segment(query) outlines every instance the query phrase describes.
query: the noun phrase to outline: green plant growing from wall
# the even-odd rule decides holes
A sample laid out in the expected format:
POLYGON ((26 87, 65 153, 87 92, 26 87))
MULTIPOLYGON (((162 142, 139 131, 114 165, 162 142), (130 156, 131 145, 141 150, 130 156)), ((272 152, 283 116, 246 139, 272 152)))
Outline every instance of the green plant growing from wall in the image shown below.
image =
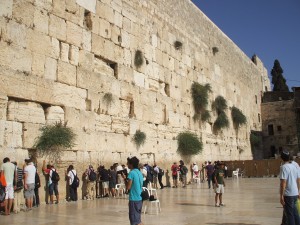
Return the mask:
POLYGON ((177 40, 177 41, 174 42, 174 46, 176 50, 181 50, 183 45, 182 42, 181 42, 177 40))
POLYGON ((137 130, 133 137, 133 141, 137 148, 138 149, 145 144, 146 140, 146 134, 143 132, 139 130, 137 130))
POLYGON ((210 114, 208 110, 207 110, 209 95, 210 91, 211 93, 211 88, 210 84, 208 84, 202 85, 197 82, 195 82, 192 84, 191 91, 192 95, 193 103, 195 114, 193 118, 196 122, 197 121, 201 119, 202 122, 209 121, 210 117, 210 114))
POLYGON ((142 51, 138 50, 135 52, 134 65, 138 68, 139 68, 143 65, 144 61, 144 59, 142 51))
POLYGON ((251 132, 250 137, 250 143, 252 148, 257 147, 259 147, 261 144, 261 138, 257 135, 255 133, 251 132))
POLYGON ((41 133, 41 135, 37 138, 33 147, 37 149, 38 154, 43 157, 48 157, 53 160, 56 161, 60 159, 62 155, 64 149, 68 149, 72 148, 75 144, 76 135, 71 128, 67 127, 65 123, 60 122, 53 125, 48 125, 44 126, 40 129, 41 133))
POLYGON ((109 93, 105 93, 103 97, 103 101, 104 101, 107 107, 110 106, 113 102, 114 101, 112 93, 108 92, 109 93))
POLYGON ((220 130, 224 128, 228 128, 229 126, 229 121, 227 116, 225 112, 221 112, 218 116, 214 124, 214 127, 216 130, 220 130))
POLYGON ((222 96, 217 96, 217 97, 213 103, 212 105, 213 109, 217 111, 218 114, 220 114, 220 113, 225 111, 228 108, 226 99, 222 96))
POLYGON ((218 47, 213 47, 212 49, 213 55, 216 55, 219 51, 218 47))
POLYGON ((232 120, 235 127, 237 130, 241 125, 245 125, 247 123, 247 119, 246 117, 241 110, 234 106, 233 108, 232 106, 231 112, 232 120))
POLYGON ((177 151, 181 156, 191 156, 196 155, 201 153, 203 149, 203 144, 196 134, 189 132, 182 132, 178 134, 177 138, 177 142, 178 146, 177 151))

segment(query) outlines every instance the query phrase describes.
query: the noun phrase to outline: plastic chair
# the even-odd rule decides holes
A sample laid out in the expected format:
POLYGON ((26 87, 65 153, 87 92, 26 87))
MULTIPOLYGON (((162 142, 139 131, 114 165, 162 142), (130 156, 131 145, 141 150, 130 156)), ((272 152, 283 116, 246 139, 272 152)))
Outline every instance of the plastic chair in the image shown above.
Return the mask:
POLYGON ((238 180, 239 176, 239 168, 236 169, 236 170, 232 172, 232 177, 235 178, 235 176, 238 180))
POLYGON ((193 173, 193 182, 196 182, 194 183, 200 184, 201 183, 200 176, 200 171, 198 171, 198 174, 193 173))
POLYGON ((155 189, 152 187, 152 183, 150 181, 149 184, 149 188, 148 189, 150 193, 149 197, 150 195, 154 195, 154 191, 155 193, 155 197, 158 198, 157 191, 157 189, 155 189))
MULTIPOLYGON (((148 206, 150 203, 151 211, 152 213, 152 205, 155 205, 156 209, 156 214, 159 214, 161 212, 161 208, 159 199, 157 199, 153 201, 146 200, 148 201, 144 201, 144 214, 146 214, 148 206)), ((150 192, 148 188, 143 187, 143 191, 148 191, 149 196, 150 196, 150 192)))
POLYGON ((121 197, 123 197, 125 193, 125 185, 123 184, 117 184, 115 187, 116 190, 118 194, 118 198, 121 194, 121 197))

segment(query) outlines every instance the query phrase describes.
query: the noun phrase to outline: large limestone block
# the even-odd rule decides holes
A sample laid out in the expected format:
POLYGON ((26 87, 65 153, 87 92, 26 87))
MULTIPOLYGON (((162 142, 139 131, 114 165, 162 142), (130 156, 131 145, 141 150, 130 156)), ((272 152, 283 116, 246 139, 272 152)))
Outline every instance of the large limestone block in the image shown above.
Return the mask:
POLYGON ((70 60, 69 60, 71 64, 77 66, 79 62, 79 47, 72 45, 70 48, 69 56, 70 60))
POLYGON ((37 54, 33 53, 32 56, 32 74, 36 75, 40 77, 43 77, 44 76, 45 64, 45 56, 40 54, 37 54))
POLYGON ((50 14, 49 31, 49 35, 58 39, 64 41, 66 40, 67 32, 67 28, 65 20, 58 17, 52 14, 50 14))
POLYGON ((27 46, 26 33, 26 28, 24 24, 20 24, 12 20, 7 24, 7 31, 8 39, 9 39, 15 44, 19 46, 24 48, 27 46))
POLYGON ((44 111, 41 105, 37 103, 31 102, 19 102, 9 101, 8 104, 8 112, 7 119, 10 120, 14 121, 31 123, 44 124, 45 122, 45 118, 44 111))
POLYGON ((94 13, 96 12, 96 0, 87 0, 89 1, 83 0, 76 0, 76 3, 81 6, 87 10, 88 10, 94 13))
POLYGON ((18 165, 23 165, 24 163, 24 159, 28 158, 29 157, 28 150, 26 149, 18 148, 4 147, 0 147, 0 152, 1 156, 6 157, 7 157, 13 162, 17 162, 18 165))
POLYGON ((91 51, 91 44, 92 36, 91 32, 84 29, 83 32, 82 42, 82 46, 83 50, 90 51, 91 51))
POLYGON ((52 56, 52 43, 50 37, 45 34, 41 33, 37 31, 31 30, 29 29, 27 33, 27 37, 28 49, 34 52, 45 55, 50 56, 52 56))
POLYGON ((23 128, 23 148, 27 148, 29 149, 33 148, 34 145, 36 141, 36 139, 41 133, 40 129, 41 129, 43 125, 39 124, 29 123, 24 123, 23 128))
POLYGON ((19 70, 17 71, 29 73, 31 72, 32 57, 30 52, 22 47, 17 46, 13 44, 12 45, 8 45, 4 42, 0 42, 0 50, 1 48, 0 55, 0 65, 7 67, 9 67, 14 70, 19 70))
POLYGON ((127 119, 120 118, 116 117, 112 117, 112 131, 116 133, 128 134, 129 132, 129 120, 127 119))
POLYGON ((1 0, 0 15, 1 16, 5 16, 10 17, 12 16, 13 4, 13 0, 1 0))
POLYGON ((136 85, 140 87, 145 87, 145 75, 142 73, 140 73, 136 71, 134 71, 134 79, 135 85, 136 85))
POLYGON ((34 29, 38 31, 43 33, 48 34, 49 26, 49 17, 46 10, 36 9, 34 15, 34 29))
POLYGON ((111 132, 112 121, 111 116, 100 114, 101 115, 96 115, 95 122, 95 131, 97 132, 102 131, 107 132, 111 132))
POLYGON ((82 40, 83 29, 77 25, 73 23, 67 21, 67 42, 76 46, 79 47, 81 46, 82 40))
POLYGON ((34 17, 35 7, 33 3, 32 5, 32 2, 25 0, 20 0, 18 1, 14 1, 13 8, 13 16, 17 22, 18 21, 19 21, 24 24, 28 27, 33 27, 34 21, 34 17), (25 9, 27 10, 24 10, 25 9))
POLYGON ((71 86, 65 85, 67 84, 56 83, 53 87, 53 91, 52 95, 53 101, 59 104, 61 104, 65 106, 74 107, 78 109, 86 109, 86 105, 87 91, 83 89, 78 88, 71 86))
POLYGON ((101 36, 108 39, 111 38, 111 27, 110 23, 106 20, 100 18, 100 23, 99 32, 100 36, 101 36))
POLYGON ((4 94, 0 92, 0 120, 6 120, 7 113, 7 109, 8 97, 4 94))
POLYGON ((94 72, 104 74, 110 76, 114 76, 114 69, 112 68, 105 62, 102 59, 98 58, 94 58, 94 72))
POLYGON ((79 66, 84 68, 87 69, 91 69, 89 70, 93 69, 94 65, 94 54, 93 54, 89 52, 84 50, 80 50, 79 53, 79 66))
POLYGON ((22 146, 22 123, 12 121, 8 121, 0 120, 0 147, 13 149, 14 148, 21 148, 22 146))
POLYGON ((64 123, 64 119, 65 115, 63 108, 59 106, 52 106, 50 107, 49 107, 45 110, 46 124, 55 124, 60 122, 64 123))
POLYGON ((47 79, 55 81, 57 80, 57 60, 49 57, 47 57, 45 61, 45 72, 44 76, 46 80, 47 79))
POLYGON ((76 86, 76 66, 72 65, 68 63, 62 62, 64 61, 59 61, 58 63, 58 67, 57 78, 58 82, 64 83, 69 85, 76 86))
POLYGON ((70 49, 70 45, 66 43, 60 42, 60 59, 65 62, 69 62, 69 54, 70 50, 68 49, 70 49))

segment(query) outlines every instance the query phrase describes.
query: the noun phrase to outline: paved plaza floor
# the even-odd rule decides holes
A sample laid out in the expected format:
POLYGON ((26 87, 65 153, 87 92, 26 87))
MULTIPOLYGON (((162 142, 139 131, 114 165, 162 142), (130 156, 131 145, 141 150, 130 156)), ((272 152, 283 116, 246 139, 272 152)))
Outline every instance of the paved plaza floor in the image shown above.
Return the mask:
MULTIPOLYGON (((180 188, 176 189, 170 188, 166 188, 158 191, 159 198, 161 202, 162 212, 158 215, 148 214, 141 216, 145 225, 229 225, 275 225, 280 224, 282 213, 282 208, 279 202, 279 180, 275 178, 260 178, 252 179, 244 178, 237 180, 228 179, 224 197, 225 207, 217 208, 214 205, 214 191, 208 189, 206 184, 190 185, 185 189, 180 188)), ((124 225, 129 224, 128 219, 128 210, 127 206, 128 202, 126 199, 112 198, 106 198, 93 201, 79 201, 76 203, 61 203, 58 205, 43 205, 29 212, 23 212, 9 216, 0 216, 0 225, 26 224, 41 225, 94 225, 98 224, 105 225, 124 225)))

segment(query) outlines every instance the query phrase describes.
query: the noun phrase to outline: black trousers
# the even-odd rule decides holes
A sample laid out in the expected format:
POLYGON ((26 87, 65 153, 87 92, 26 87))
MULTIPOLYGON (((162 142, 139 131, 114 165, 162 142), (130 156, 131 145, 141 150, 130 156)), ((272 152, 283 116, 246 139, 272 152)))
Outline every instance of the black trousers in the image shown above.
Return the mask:
POLYGON ((69 185, 70 195, 70 200, 73 201, 77 201, 78 199, 77 188, 73 188, 72 185, 69 185))
POLYGON ((164 188, 164 186, 162 182, 162 178, 163 176, 159 174, 158 175, 158 180, 161 188, 164 188))
POLYGON ((35 195, 33 205, 35 206, 39 206, 40 204, 39 192, 38 188, 35 188, 34 193, 35 191, 35 195))

